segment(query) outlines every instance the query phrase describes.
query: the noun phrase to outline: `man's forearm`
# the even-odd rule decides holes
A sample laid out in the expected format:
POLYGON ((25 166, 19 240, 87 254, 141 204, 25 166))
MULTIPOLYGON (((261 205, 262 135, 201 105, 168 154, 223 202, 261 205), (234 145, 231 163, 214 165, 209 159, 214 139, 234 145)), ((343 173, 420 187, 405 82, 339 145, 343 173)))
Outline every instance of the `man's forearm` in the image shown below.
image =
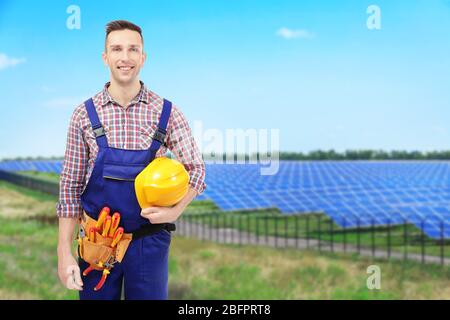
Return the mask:
POLYGON ((71 249, 75 227, 78 225, 78 218, 59 218, 59 232, 58 249, 58 254, 71 254, 71 249))
POLYGON ((181 201, 175 205, 175 207, 179 213, 178 217, 182 214, 185 209, 192 201, 198 194, 198 192, 194 189, 191 187, 189 187, 189 189, 187 193, 181 201))

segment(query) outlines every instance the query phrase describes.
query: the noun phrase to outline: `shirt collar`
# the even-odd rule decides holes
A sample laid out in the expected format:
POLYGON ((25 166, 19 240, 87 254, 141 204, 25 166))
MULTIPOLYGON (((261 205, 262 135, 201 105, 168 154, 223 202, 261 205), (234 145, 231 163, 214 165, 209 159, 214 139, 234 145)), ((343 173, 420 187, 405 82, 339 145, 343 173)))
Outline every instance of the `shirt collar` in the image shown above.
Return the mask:
MULTIPOLYGON (((130 101, 130 105, 135 103, 142 102, 146 104, 149 104, 149 92, 147 88, 144 83, 140 80, 141 87, 139 93, 130 101)), ((111 82, 107 82, 104 87, 102 93, 101 98, 102 96, 102 101, 101 105, 103 106, 107 104, 108 103, 115 103, 117 104, 109 93, 108 88, 111 82)))

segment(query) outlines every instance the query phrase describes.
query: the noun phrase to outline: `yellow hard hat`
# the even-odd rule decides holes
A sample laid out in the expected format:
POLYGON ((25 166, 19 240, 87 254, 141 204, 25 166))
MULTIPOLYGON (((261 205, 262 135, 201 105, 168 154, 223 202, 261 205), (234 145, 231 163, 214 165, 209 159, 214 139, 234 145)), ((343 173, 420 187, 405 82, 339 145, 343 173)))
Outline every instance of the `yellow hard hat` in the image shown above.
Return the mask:
POLYGON ((144 208, 152 206, 171 206, 179 202, 187 193, 189 185, 189 174, 181 163, 175 160, 163 157, 159 157, 154 159, 145 169, 138 174, 135 180, 135 191, 140 207, 144 208))

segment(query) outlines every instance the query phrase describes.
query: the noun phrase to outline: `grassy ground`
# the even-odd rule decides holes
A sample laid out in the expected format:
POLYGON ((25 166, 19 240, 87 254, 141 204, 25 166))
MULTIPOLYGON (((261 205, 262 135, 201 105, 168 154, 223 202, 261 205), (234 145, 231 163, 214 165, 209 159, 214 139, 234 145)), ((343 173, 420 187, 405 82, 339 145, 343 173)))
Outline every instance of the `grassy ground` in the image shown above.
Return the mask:
POLYGON ((0 180, 0 217, 15 218, 30 218, 56 222, 56 211, 55 206, 57 202, 57 198, 53 196, 26 188, 14 185, 0 180))
POLYGON ((316 252, 274 249, 250 246, 240 248, 233 246, 225 246, 190 239, 176 238, 173 242, 170 261, 171 293, 173 298, 204 299, 428 299, 432 298, 443 299, 450 299, 450 268, 443 269, 437 266, 424 267, 416 263, 392 263, 331 254, 320 255, 316 252), (377 264, 382 270, 381 290, 367 290, 367 266, 377 264))
MULTIPOLYGON (((173 237, 169 262, 169 290, 171 299, 433 299, 450 299, 450 268, 430 265, 425 266, 411 262, 406 263, 375 261, 354 256, 344 256, 336 254, 321 254, 317 252, 274 249, 261 247, 223 245, 179 237, 173 237), (381 269, 381 290, 369 290, 366 286, 367 277, 366 268, 372 264, 377 264, 381 269)), ((55 199, 1 182, 0 187, 0 299, 76 299, 78 293, 66 290, 59 282, 56 269, 57 263, 56 253, 57 231, 56 224, 51 224, 40 218, 41 215, 53 215, 55 199)))
POLYGON ((33 220, 26 220, 22 218, 17 218, 11 219, 1 217, 0 223, 0 299, 75 299, 77 295, 74 291, 65 290, 63 286, 59 284, 57 273, 57 258, 56 254, 57 232, 57 226, 33 220))
MULTIPOLYGON (((416 263, 398 264, 325 254, 320 255, 315 252, 287 250, 279 250, 257 247, 245 247, 225 246, 212 243, 178 237, 173 237, 169 262, 170 299, 432 299, 450 299, 450 269, 445 269, 435 266, 424 267, 416 263), (366 268, 372 264, 377 264, 382 270, 381 290, 368 290, 366 286, 367 277, 366 268)), ((57 263, 55 250, 57 235, 57 231, 55 226, 34 220, 23 220, 0 218, 0 299, 77 299, 76 292, 65 290, 58 282, 56 270, 57 263)))

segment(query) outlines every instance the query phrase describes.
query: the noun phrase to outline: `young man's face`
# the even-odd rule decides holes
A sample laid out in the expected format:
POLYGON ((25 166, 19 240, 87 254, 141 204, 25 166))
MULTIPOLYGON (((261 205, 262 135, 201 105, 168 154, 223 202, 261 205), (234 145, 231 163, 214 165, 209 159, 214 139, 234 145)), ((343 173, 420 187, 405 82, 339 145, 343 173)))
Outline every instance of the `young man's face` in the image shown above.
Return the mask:
POLYGON ((145 61, 146 55, 143 51, 143 46, 141 37, 139 33, 131 30, 126 29, 124 30, 112 31, 107 38, 105 51, 102 55, 105 65, 109 66, 112 78, 121 85, 125 85, 133 83, 138 76, 139 72, 145 61))

